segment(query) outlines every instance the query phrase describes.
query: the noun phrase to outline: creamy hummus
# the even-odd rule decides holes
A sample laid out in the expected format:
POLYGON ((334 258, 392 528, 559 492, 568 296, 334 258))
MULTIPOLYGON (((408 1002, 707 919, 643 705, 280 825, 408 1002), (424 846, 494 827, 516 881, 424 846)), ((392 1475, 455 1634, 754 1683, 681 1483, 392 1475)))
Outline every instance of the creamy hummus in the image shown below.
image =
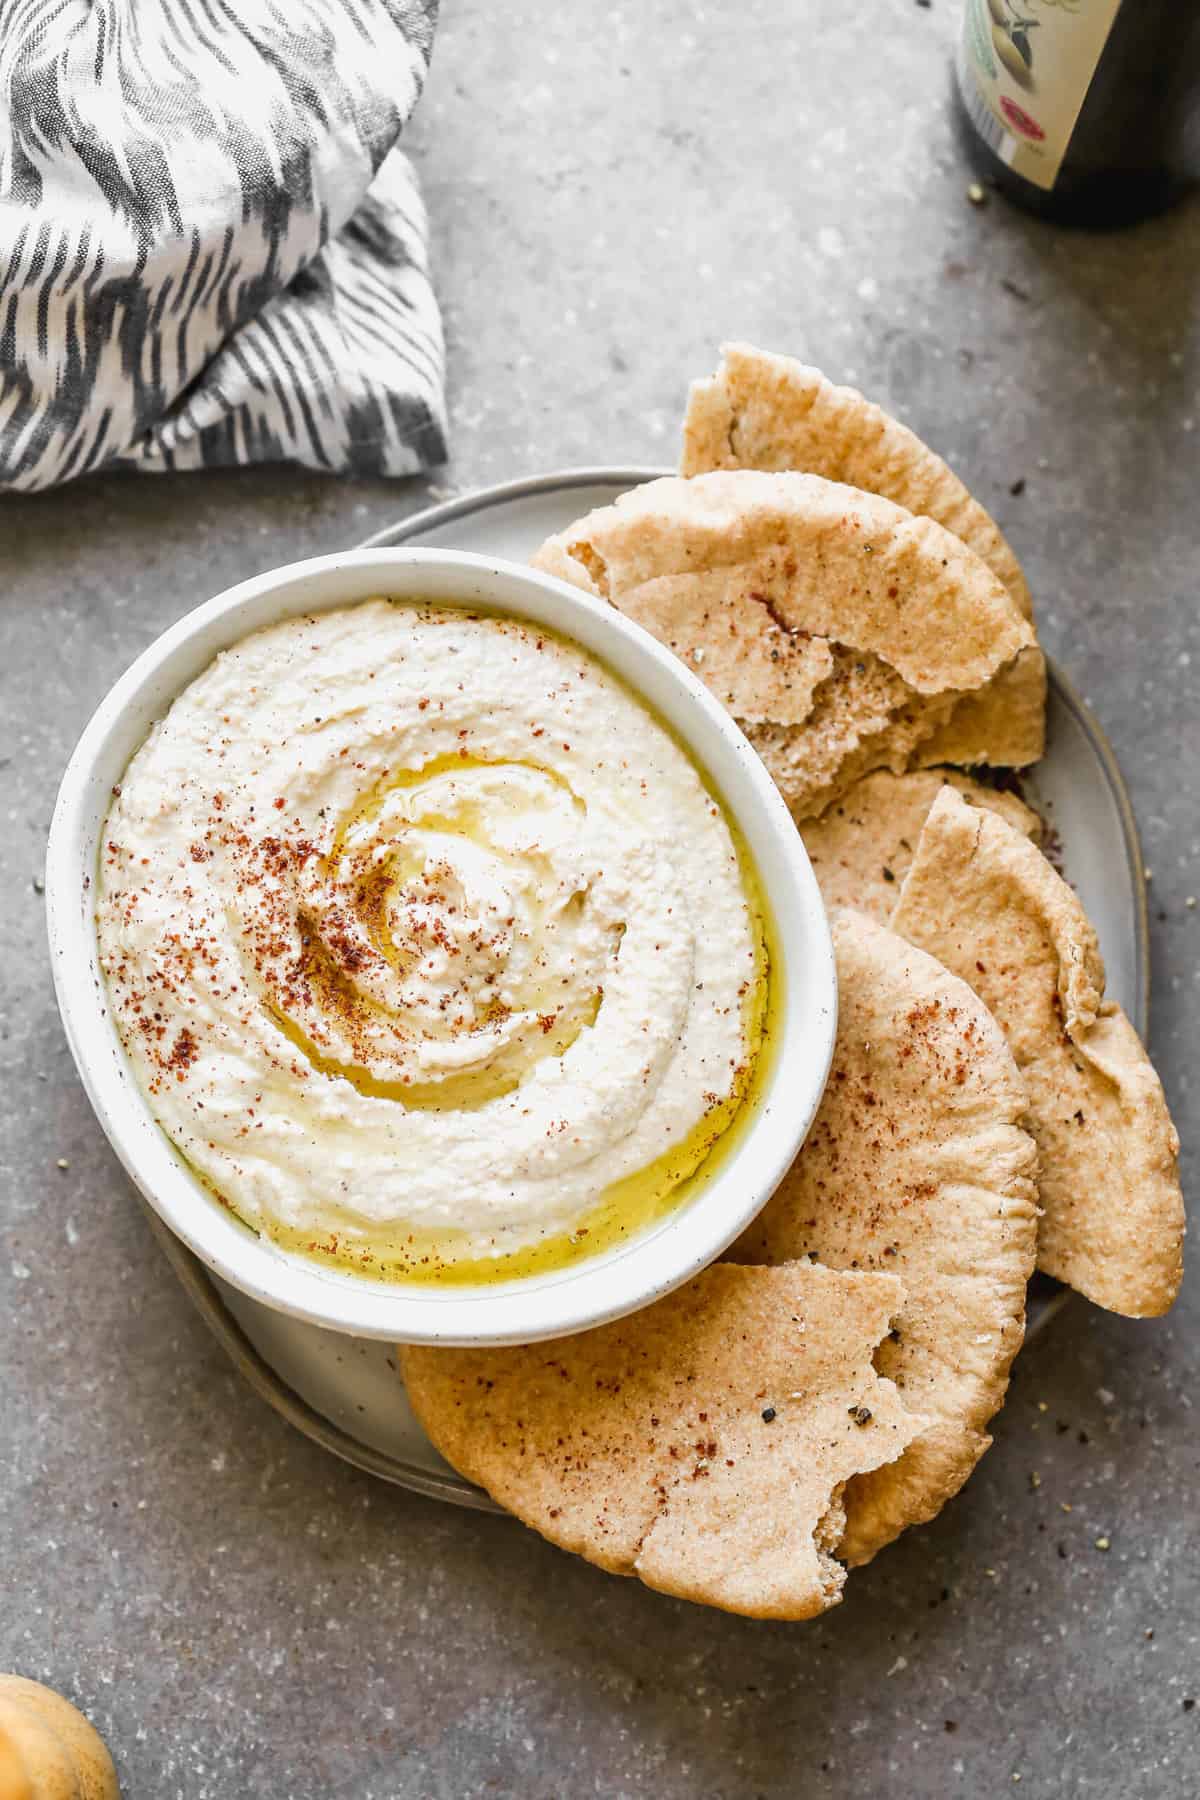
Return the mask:
POLYGON ((191 1165, 243 1221, 288 1246, 379 1274, 444 1277, 550 1244, 562 1260, 593 1251, 662 1210, 742 1106, 762 1032, 767 965, 752 878, 720 807, 669 732, 597 661, 573 644, 511 619, 379 600, 261 630, 219 658, 181 694, 126 770, 103 834, 96 924, 116 1027, 159 1122, 191 1165))

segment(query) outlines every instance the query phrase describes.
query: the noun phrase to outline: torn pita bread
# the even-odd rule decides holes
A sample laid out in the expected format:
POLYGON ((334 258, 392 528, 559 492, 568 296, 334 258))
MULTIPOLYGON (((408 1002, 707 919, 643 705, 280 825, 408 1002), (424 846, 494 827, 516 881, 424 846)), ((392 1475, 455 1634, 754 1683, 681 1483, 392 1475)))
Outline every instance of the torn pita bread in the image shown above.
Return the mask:
POLYGON ((968 695, 959 702, 944 725, 937 728, 920 746, 914 762, 919 766, 953 764, 971 767, 981 765, 1000 768, 1024 768, 1040 760, 1044 752, 1047 675, 1045 659, 1039 647, 1026 648, 977 694, 968 695))
MULTIPOLYGON (((885 496, 913 514, 934 519, 971 548, 995 572, 1027 619, 1033 619, 1029 592, 1018 561, 993 520, 946 464, 914 434, 853 389, 835 386, 813 367, 742 344, 724 345, 717 375, 692 384, 683 430, 681 473, 687 477, 719 469, 799 470, 885 496)), ((1030 645, 998 672, 982 693, 964 696, 948 721, 930 736, 916 757, 919 762, 1024 766, 1040 758, 1044 745, 1045 665, 1040 650, 1030 645)))
POLYGON ((852 1566, 866 1561, 909 1525, 931 1519, 961 1486, 990 1442, 985 1427, 1003 1399, 1011 1362, 1023 1339, 1026 1283, 1034 1265, 1036 1233, 1035 1145, 1018 1123, 1027 1103, 1022 1081, 999 1028, 969 987, 922 951, 860 914, 842 910, 832 921, 839 982, 839 1024, 829 1083, 806 1143, 774 1197, 729 1253, 739 1260, 779 1265, 810 1254, 832 1268, 896 1272, 906 1296, 875 1365, 930 1422, 899 1460, 852 1479, 843 1498, 848 1520, 838 1554, 852 1566))
POLYGON ((989 515, 943 461, 911 431, 853 389, 835 386, 818 370, 789 357, 764 352, 744 343, 722 345, 722 364, 714 377, 692 383, 683 431, 682 475, 690 476, 718 469, 805 470, 891 499, 912 513, 937 520, 991 566, 1028 619, 1033 608, 1018 560, 989 515))
POLYGON ((1181 1282, 1184 1215, 1177 1165, 1178 1143, 1159 1080, 1135 1031, 1117 1005, 1104 999, 1105 975, 1095 933, 1075 894, 1034 846, 1005 820, 964 805, 957 794, 944 789, 931 809, 893 916, 894 929, 931 952, 970 983, 1003 1027, 1029 1092, 1028 1123, 1040 1147, 1042 1218, 1038 1244, 1038 1265, 1108 1309, 1135 1317, 1161 1314, 1172 1304, 1181 1282))
POLYGON ((970 803, 998 813, 1026 836, 1040 843, 1043 821, 1017 795, 992 789, 955 770, 913 770, 899 775, 879 770, 860 781, 819 817, 803 824, 802 835, 827 907, 846 906, 857 908, 884 924, 889 921, 931 805, 945 784, 951 785, 970 803))
POLYGON ((916 748, 949 718, 961 693, 982 687, 1034 634, 1002 583, 973 552, 931 520, 914 517, 886 500, 808 475, 741 471, 647 483, 546 541, 534 565, 608 600, 687 661, 742 724, 798 818, 812 816, 872 767, 904 768, 916 748))
POLYGON ((923 1423, 872 1366, 871 1355, 902 1301, 901 1283, 892 1275, 843 1274, 804 1265, 766 1270, 716 1264, 671 1295, 629 1318, 579 1335, 526 1347, 477 1349, 401 1347, 401 1366, 413 1407, 437 1447, 453 1465, 550 1540, 615 1573, 634 1574, 659 1591, 756 1617, 808 1619, 838 1601, 846 1570, 832 1556, 845 1523, 841 1497, 847 1480, 900 1456, 923 1423))

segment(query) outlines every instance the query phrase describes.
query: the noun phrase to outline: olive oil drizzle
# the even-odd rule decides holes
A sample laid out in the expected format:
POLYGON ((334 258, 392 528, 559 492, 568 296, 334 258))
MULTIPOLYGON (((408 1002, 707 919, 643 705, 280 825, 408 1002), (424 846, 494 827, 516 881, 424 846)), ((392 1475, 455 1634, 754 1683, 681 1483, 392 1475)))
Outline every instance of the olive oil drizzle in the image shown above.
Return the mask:
POLYGON ((497 1232, 491 1253, 480 1255, 470 1234, 449 1230, 433 1233, 400 1230, 392 1241, 375 1236, 366 1244, 349 1228, 316 1235, 272 1225, 268 1234, 281 1246, 336 1269, 353 1271, 374 1280, 421 1286, 490 1286, 560 1271, 635 1240, 688 1201, 722 1167, 746 1132, 770 1078, 779 1030, 782 984, 772 973, 779 968, 773 920, 741 833, 727 818, 754 927, 756 971, 742 1005, 746 1052, 727 1096, 709 1109, 691 1131, 651 1163, 607 1187, 596 1206, 569 1230, 514 1244, 497 1232))
MULTIPOLYGON (((327 1078, 346 1080, 359 1094, 397 1103, 414 1110, 445 1111, 476 1110, 517 1090, 527 1072, 510 1067, 472 1069, 425 1082, 381 1079, 356 1063, 327 1055, 293 1018, 266 993, 262 1003, 278 1029, 311 1068, 327 1078)), ((526 769, 565 791, 581 816, 587 807, 560 772, 529 759, 482 758, 459 750, 432 758, 420 767, 387 774, 341 820, 331 848, 322 858, 323 873, 333 882, 341 860, 353 857, 352 839, 359 830, 377 820, 393 794, 417 790, 440 778, 480 769, 526 769)), ((359 990, 341 970, 322 941, 315 922, 301 914, 306 979, 329 1011, 347 1018, 365 1014, 402 1039, 410 1034, 407 1021, 359 990)), ((557 997, 539 991, 523 994, 519 1011, 548 1020, 537 1027, 538 1059, 561 1058, 596 1019, 603 999, 602 987, 563 1009, 557 997)), ((355 876, 356 902, 367 923, 372 944, 390 965, 403 969, 402 959, 381 924, 388 890, 398 881, 397 871, 385 862, 366 869, 355 876)), ((500 861, 516 860, 488 837, 486 815, 467 797, 448 807, 417 813, 403 820, 406 829, 461 834, 483 845, 500 861)), ((496 1003, 484 1024, 500 1028, 516 1009, 496 1003)))

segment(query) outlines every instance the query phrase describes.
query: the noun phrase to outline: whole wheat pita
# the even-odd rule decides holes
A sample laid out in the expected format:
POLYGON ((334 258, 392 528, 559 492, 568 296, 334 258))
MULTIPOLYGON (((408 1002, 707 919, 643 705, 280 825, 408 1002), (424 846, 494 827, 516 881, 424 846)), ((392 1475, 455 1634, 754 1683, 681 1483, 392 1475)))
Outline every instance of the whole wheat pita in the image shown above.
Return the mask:
POLYGON ((990 1008, 1004 1030, 1029 1092, 1029 1127, 1038 1142, 1041 1160, 1038 1266, 1113 1311, 1134 1316, 1160 1315, 1172 1304, 1181 1282, 1184 1211, 1177 1164, 1178 1142, 1159 1079, 1124 1012, 1104 997, 1105 973, 1094 930, 1074 892, 1032 844, 1005 820, 964 805, 957 793, 945 788, 931 809, 895 909, 892 926, 964 977, 990 1008))
POLYGON ((821 1612, 839 1599, 846 1572, 833 1553, 844 1529, 842 1494, 849 1479, 899 1456, 923 1424, 870 1360, 904 1297, 895 1275, 841 1273, 804 1265, 769 1270, 717 1264, 668 1297, 622 1321, 567 1338, 525 1347, 486 1349, 401 1348, 401 1366, 412 1404, 433 1441, 450 1462, 551 1541, 615 1573, 632 1574, 664 1592, 756 1617, 802 1619, 821 1612))
POLYGON ((839 1025, 828 1087, 807 1141, 779 1189, 730 1253, 738 1259, 776 1265, 809 1255, 836 1269, 895 1271, 906 1290, 892 1333, 876 1354, 876 1366, 930 1422, 899 1460, 851 1480, 844 1497, 847 1523, 839 1554, 852 1565, 866 1561, 908 1525, 931 1519, 961 1486, 990 1442, 985 1428, 1004 1397, 1010 1365, 1023 1339, 1025 1287, 1034 1264, 1036 1232, 1036 1147, 1018 1123, 1026 1107, 1025 1088, 998 1026, 970 988, 929 956, 861 914, 843 910, 832 921, 839 980, 839 1025))
MULTIPOLYGON (((683 430, 681 474, 691 476, 719 469, 800 470, 883 495, 915 514, 935 519, 968 545, 997 575, 1027 618, 1033 618, 1029 591, 1016 557, 993 520, 946 464, 913 432, 851 388, 835 386, 815 368, 744 344, 722 346, 722 363, 715 376, 692 384, 683 430)), ((1044 743, 1045 667, 1040 651, 1031 645, 999 671, 983 692, 967 695, 915 753, 918 762, 1025 766, 1041 757, 1044 743)))
POLYGON ((945 783, 955 788, 969 803, 1000 814, 1027 837, 1040 842, 1043 821, 1017 795, 992 789, 956 770, 921 770, 896 775, 880 770, 861 780, 817 819, 805 822, 801 832, 827 906, 853 906, 886 925, 890 918, 930 808, 945 783))
POLYGON ((807 475, 742 471, 647 483, 546 541, 534 564, 604 598, 646 627, 692 667, 745 727, 798 818, 814 815, 873 767, 903 768, 918 745, 948 719, 961 693, 980 688, 1033 637, 1032 629, 997 576, 961 542, 931 520, 914 517, 885 499, 807 475))

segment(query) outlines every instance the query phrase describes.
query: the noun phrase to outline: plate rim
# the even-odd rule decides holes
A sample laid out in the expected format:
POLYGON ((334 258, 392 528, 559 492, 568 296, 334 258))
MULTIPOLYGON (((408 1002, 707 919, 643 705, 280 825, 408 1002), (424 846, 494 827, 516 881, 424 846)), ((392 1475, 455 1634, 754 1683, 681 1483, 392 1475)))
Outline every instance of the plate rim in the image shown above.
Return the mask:
MULTIPOLYGON (((467 1509, 498 1514, 504 1511, 482 1490, 451 1471, 444 1475, 403 1462, 362 1442, 303 1399, 259 1352, 223 1298, 209 1271, 139 1196, 139 1200, 160 1249, 196 1310, 254 1393, 307 1438, 345 1462, 396 1486, 467 1509)), ((356 545, 354 549, 378 549, 406 544, 417 536, 494 505, 535 497, 546 492, 601 486, 633 487, 675 473, 672 469, 645 465, 586 465, 469 489, 399 518, 356 545)), ((1096 751, 1119 818, 1135 902, 1135 986, 1133 1022, 1144 1040, 1148 1036, 1150 1017, 1150 966, 1149 907, 1141 842, 1129 791, 1108 736, 1075 684, 1053 657, 1046 656, 1048 679, 1096 751)), ((1073 1298, 1071 1290, 1063 1287, 1045 1303, 1032 1336, 1040 1336, 1073 1298)))

